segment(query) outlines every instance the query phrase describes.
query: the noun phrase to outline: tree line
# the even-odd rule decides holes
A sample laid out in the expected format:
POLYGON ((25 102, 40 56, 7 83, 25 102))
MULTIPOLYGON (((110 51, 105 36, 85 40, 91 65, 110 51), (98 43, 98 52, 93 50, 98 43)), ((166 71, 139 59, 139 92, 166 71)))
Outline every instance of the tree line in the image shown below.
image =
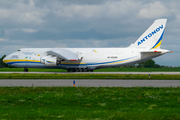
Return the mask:
POLYGON ((7 64, 3 62, 3 60, 6 56, 7 55, 3 55, 0 59, 0 68, 5 68, 10 66, 8 65, 7 64))
POLYGON ((125 68, 161 68, 166 67, 168 66, 163 66, 156 64, 154 60, 150 59, 150 60, 145 61, 135 64, 123 66, 125 68))

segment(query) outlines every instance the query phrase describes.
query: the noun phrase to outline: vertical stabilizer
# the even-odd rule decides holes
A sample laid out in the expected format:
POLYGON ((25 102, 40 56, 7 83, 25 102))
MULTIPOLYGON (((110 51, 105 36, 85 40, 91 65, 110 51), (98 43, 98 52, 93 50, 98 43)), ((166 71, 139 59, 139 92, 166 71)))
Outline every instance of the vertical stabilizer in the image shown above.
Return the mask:
POLYGON ((128 47, 139 48, 137 47, 141 48, 152 49, 156 48, 160 48, 162 40, 162 39, 164 32, 167 20, 168 19, 159 19, 155 20, 153 24, 139 37, 137 41, 134 41, 136 42, 132 44, 128 47))

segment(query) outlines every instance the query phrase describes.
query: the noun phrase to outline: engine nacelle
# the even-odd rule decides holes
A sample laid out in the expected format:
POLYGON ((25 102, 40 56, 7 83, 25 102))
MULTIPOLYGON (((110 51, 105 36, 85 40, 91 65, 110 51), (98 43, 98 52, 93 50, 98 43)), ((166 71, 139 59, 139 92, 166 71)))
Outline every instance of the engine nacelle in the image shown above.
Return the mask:
POLYGON ((58 65, 58 61, 56 57, 52 57, 48 56, 46 57, 42 57, 40 61, 41 61, 41 63, 46 65, 47 66, 57 66, 58 65))
POLYGON ((41 57, 40 62, 43 64, 45 64, 45 61, 47 57, 41 57))

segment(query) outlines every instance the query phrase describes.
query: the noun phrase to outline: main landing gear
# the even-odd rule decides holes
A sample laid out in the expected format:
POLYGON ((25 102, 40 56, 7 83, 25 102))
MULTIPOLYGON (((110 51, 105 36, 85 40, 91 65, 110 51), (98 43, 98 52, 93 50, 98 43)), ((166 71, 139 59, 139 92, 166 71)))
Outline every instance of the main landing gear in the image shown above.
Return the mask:
POLYGON ((24 68, 24 72, 28 72, 28 69, 26 68, 24 68))
POLYGON ((90 70, 86 68, 69 68, 68 67, 67 72, 90 72, 88 71, 93 72, 93 70, 90 70))

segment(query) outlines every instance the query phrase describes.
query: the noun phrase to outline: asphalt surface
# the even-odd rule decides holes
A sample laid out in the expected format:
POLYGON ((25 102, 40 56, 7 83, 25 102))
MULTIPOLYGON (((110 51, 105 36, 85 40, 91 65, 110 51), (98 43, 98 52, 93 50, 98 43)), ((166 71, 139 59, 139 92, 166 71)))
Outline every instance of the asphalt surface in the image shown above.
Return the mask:
POLYGON ((180 74, 180 72, 0 72, 0 74, 4 73, 8 74, 10 73, 14 73, 29 74, 177 74, 175 75, 180 74))
POLYGON ((82 80, 72 79, 65 80, 59 79, 60 80, 48 79, 49 80, 41 79, 42 80, 26 79, 22 80, 16 79, 3 79, 1 80, 0 81, 0 86, 2 87, 9 86, 15 86, 34 87, 38 86, 45 87, 53 87, 57 86, 66 87, 68 86, 73 87, 73 81, 75 81, 75 86, 78 87, 179 87, 180 85, 180 80, 104 80, 92 79, 94 80, 86 79, 82 80))

